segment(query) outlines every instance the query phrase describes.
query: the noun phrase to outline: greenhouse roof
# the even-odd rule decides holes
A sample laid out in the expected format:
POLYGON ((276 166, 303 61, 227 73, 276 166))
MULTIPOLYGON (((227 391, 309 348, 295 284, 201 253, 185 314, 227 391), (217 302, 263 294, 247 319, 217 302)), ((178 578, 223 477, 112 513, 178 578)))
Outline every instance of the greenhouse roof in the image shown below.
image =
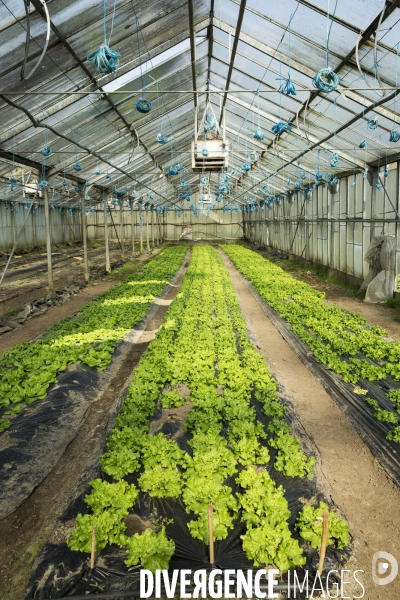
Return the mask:
MULTIPOLYGON (((50 19, 50 38, 42 63, 28 79, 20 79, 26 51, 28 55, 24 73, 29 75, 43 51, 48 23, 42 0, 27 0, 27 16, 23 0, 0 0, 0 186, 2 199, 19 199, 20 186, 10 186, 9 177, 46 179, 61 203, 72 205, 78 201, 78 189, 85 180, 91 182, 91 203, 98 202, 103 189, 133 191, 155 206, 182 206, 177 187, 184 180, 192 193, 198 191, 201 174, 193 172, 191 142, 194 138, 196 105, 200 119, 209 101, 218 119, 225 109, 226 136, 230 143, 231 197, 242 203, 260 193, 284 193, 293 189, 298 179, 314 182, 317 171, 332 177, 382 166, 398 158, 400 142, 389 142, 391 132, 397 130, 396 99, 399 72, 400 0, 389 1, 375 0, 283 0, 274 3, 251 0, 198 0, 108 1, 105 20, 107 43, 121 54, 118 72, 99 74, 87 56, 104 44, 103 2, 90 0, 48 0, 45 5, 50 19), (312 86, 315 74, 328 65, 340 78, 339 86, 327 94, 312 86), (150 113, 139 113, 135 105, 142 95, 153 103, 150 113), (297 95, 280 94, 279 88, 289 76, 297 95), (292 126, 275 135, 271 128, 281 121, 292 126), (179 175, 169 176, 168 169, 178 163, 182 168, 179 175), (255 158, 248 173, 241 168, 251 154, 255 158), (162 132, 169 138, 167 144, 159 144, 155 137, 162 132), (252 136, 258 127, 265 137, 259 141, 252 136), (50 145, 52 153, 45 158, 40 151, 50 145), (30 46, 26 45, 27 28, 30 32, 30 46), (73 168, 79 162, 81 171, 73 168)), ((211 173, 211 180, 217 186, 219 173, 211 173)))

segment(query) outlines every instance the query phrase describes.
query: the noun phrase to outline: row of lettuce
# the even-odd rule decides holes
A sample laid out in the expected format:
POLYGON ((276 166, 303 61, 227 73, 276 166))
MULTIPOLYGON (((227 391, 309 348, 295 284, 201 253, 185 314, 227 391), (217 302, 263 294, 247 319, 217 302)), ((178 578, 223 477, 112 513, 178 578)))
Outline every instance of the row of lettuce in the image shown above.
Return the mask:
POLYGON ((43 340, 18 344, 4 353, 0 360, 0 409, 3 413, 0 419, 0 433, 12 425, 10 418, 20 413, 23 406, 46 397, 49 386, 56 381, 57 376, 73 364, 84 364, 102 370, 110 363, 116 346, 127 332, 144 316, 149 308, 181 266, 187 250, 181 246, 166 249, 135 273, 113 287, 84 306, 76 317, 63 319, 50 329, 47 336, 43 340))
MULTIPOLYGON (((217 251, 210 247, 196 247, 179 293, 169 308, 162 326, 138 366, 126 399, 108 440, 106 452, 101 458, 101 468, 109 480, 97 479, 91 483, 93 489, 85 500, 91 512, 79 516, 68 543, 72 550, 90 552, 92 531, 96 527, 96 548, 101 549, 112 543, 127 549, 126 565, 140 565, 151 570, 167 568, 175 547, 174 540, 168 539, 165 524, 158 529, 147 529, 144 534, 126 535, 125 517, 134 510, 139 491, 157 498, 181 498, 189 517, 188 526, 191 536, 208 544, 208 506, 213 505, 214 540, 223 540, 240 520, 247 526, 242 539, 243 550, 254 565, 273 564, 283 571, 305 563, 303 550, 287 523, 291 515, 283 487, 275 485, 266 467, 270 461, 270 447, 276 455, 274 468, 289 477, 312 477, 314 458, 307 458, 285 421, 285 408, 278 398, 276 384, 262 358, 249 341, 245 324, 227 271, 217 251), (149 422, 158 407, 175 410, 185 404, 187 409, 185 428, 190 434, 190 452, 183 451, 174 440, 159 434, 149 434, 149 422), (268 423, 266 430, 257 418, 255 405, 261 406, 268 423), (233 478, 239 491, 234 493, 226 478, 233 478), (137 476, 137 486, 129 483, 133 474, 137 476)), ((322 530, 319 515, 328 507, 323 504, 316 508, 305 506, 298 516, 297 527, 301 537, 315 547, 320 545, 322 530)), ((348 542, 348 525, 330 511, 330 541, 342 549, 348 542)))
MULTIPOLYGON (((293 332, 309 346, 317 360, 341 377, 344 382, 356 384, 361 379, 372 381, 385 380, 389 375, 396 381, 400 381, 400 342, 384 339, 389 334, 385 330, 369 324, 365 319, 334 304, 325 303, 325 294, 294 278, 279 267, 256 253, 241 246, 231 245, 221 245, 223 249, 244 277, 250 281, 265 301, 282 317, 290 324, 293 332)), ((391 389, 386 395, 388 401, 386 407, 382 407, 377 400, 369 397, 366 390, 356 385, 354 391, 364 397, 365 402, 372 407, 373 415, 378 421, 394 425, 386 436, 389 441, 400 442, 399 414, 400 410, 400 389, 391 389)))

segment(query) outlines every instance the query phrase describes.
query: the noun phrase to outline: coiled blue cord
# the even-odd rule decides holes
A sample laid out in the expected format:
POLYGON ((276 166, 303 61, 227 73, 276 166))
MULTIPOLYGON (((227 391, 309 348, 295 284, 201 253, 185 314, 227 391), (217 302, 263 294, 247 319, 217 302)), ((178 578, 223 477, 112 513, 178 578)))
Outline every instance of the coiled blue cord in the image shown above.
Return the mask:
POLYGON ((144 98, 140 98, 136 103, 136 108, 140 113, 144 114, 149 112, 152 108, 152 103, 148 100, 144 98))
POLYGON ((292 127, 289 123, 283 122, 279 122, 272 127, 272 132, 278 135, 285 131, 291 132, 292 127))
POLYGON ((216 122, 214 117, 211 115, 207 115, 207 116, 204 123, 204 130, 207 132, 214 130, 216 126, 216 122))
POLYGON ((250 171, 251 167, 249 163, 248 162, 244 162, 241 168, 243 172, 244 171, 246 172, 250 171))
POLYGON ((106 22, 107 12, 107 0, 103 0, 103 18, 104 40, 99 50, 93 51, 87 56, 87 60, 93 62, 98 73, 112 73, 117 71, 119 66, 120 52, 116 50, 111 50, 109 46, 113 30, 116 5, 116 0, 114 0, 114 4, 111 23, 110 35, 107 42, 106 22))
POLYGON ((340 81, 340 77, 333 71, 328 67, 322 69, 318 71, 314 77, 312 82, 314 87, 320 91, 324 93, 328 93, 334 91, 338 86, 340 81))
POLYGON ((366 148, 367 144, 365 140, 363 139, 359 144, 359 148, 366 148))
POLYGON ((42 148, 41 153, 44 157, 48 157, 49 156, 52 154, 52 150, 50 146, 46 145, 42 148))
POLYGON ((394 130, 390 133, 389 141, 393 143, 397 143, 400 139, 400 134, 398 131, 394 130))
POLYGON ((264 140, 264 134, 260 128, 256 128, 258 129, 254 132, 253 137, 254 138, 260 141, 264 140))
POLYGON ((168 139, 166 135, 160 132, 156 137, 156 141, 161 144, 163 144, 167 143, 168 139))
POLYGON ((74 163, 73 168, 74 170, 78 172, 82 170, 82 167, 78 160, 77 162, 74 163))
POLYGON ((330 162, 331 167, 338 167, 339 165, 339 157, 337 152, 333 152, 332 155, 330 162))
POLYGON ((375 116, 369 118, 367 124, 368 128, 371 130, 375 130, 377 129, 379 125, 378 121, 378 117, 377 115, 373 115, 375 116))
POLYGON ((103 44, 99 50, 91 52, 87 57, 87 60, 93 62, 96 69, 96 72, 109 74, 117 71, 119 66, 119 60, 121 56, 120 52, 117 50, 111 50, 107 44, 103 44))

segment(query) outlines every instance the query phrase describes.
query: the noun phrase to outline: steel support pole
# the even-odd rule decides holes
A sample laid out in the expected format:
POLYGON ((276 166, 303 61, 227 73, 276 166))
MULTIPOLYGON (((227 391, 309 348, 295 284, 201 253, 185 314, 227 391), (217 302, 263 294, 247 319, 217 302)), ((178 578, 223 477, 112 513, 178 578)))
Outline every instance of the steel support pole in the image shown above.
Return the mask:
POLYGON ((48 288, 50 293, 54 292, 53 271, 52 262, 51 239, 51 233, 50 214, 49 205, 48 190, 44 188, 43 192, 44 202, 45 228, 46 232, 46 251, 47 255, 48 275, 48 288))
POLYGON ((151 230, 152 244, 154 249, 155 244, 154 227, 154 215, 153 217, 154 211, 152 206, 151 209, 151 230))
POLYGON ((121 202, 120 207, 120 231, 121 251, 121 256, 123 261, 125 258, 124 238, 124 229, 123 214, 124 216, 123 209, 123 205, 121 202))
POLYGON ((86 283, 90 282, 89 281, 89 272, 88 259, 87 236, 87 220, 86 215, 85 196, 85 192, 83 188, 81 188, 81 213, 82 235, 83 244, 84 260, 84 278, 86 283))
POLYGON ((104 213, 104 232, 105 246, 106 267, 107 274, 111 272, 110 258, 109 247, 108 224, 108 198, 103 191, 104 213))
POLYGON ((140 219, 140 252, 142 255, 143 251, 143 226, 142 213, 142 209, 140 209, 139 217, 140 219))
POLYGON ((145 210, 146 220, 146 247, 147 251, 150 251, 149 236, 149 214, 148 209, 145 210))
POLYGON ((134 211, 133 202, 132 201, 131 208, 131 231, 132 251, 132 256, 134 259, 135 255, 135 215, 134 211))

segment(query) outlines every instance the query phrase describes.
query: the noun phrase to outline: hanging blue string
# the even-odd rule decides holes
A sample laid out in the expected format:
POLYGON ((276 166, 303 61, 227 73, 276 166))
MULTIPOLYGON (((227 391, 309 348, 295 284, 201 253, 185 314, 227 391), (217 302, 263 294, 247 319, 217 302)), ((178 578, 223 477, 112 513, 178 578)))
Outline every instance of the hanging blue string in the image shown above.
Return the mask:
POLYGON ((398 65, 399 49, 400 41, 397 45, 396 66, 396 90, 394 100, 394 106, 393 111, 395 116, 393 124, 393 129, 390 134, 389 141, 389 142, 393 143, 397 143, 400 139, 400 133, 394 129, 396 125, 396 101, 397 97, 398 81, 398 65))
MULTIPOLYGON (((144 97, 146 85, 147 63, 147 58, 146 62, 144 75, 142 69, 142 65, 140 49, 139 30, 139 19, 136 15, 136 29, 138 49, 139 64, 140 68, 142 88, 142 95, 140 99, 136 103, 136 108, 140 113, 145 114, 149 112, 152 108, 152 103, 144 97)), ((148 57, 149 59, 149 52, 148 57)))
POLYGON ((93 62, 98 73, 107 73, 109 74, 117 71, 119 66, 119 60, 121 56, 120 52, 117 50, 111 50, 109 46, 111 39, 113 29, 116 6, 116 0, 114 0, 114 5, 113 9, 110 34, 107 43, 106 27, 107 5, 107 0, 103 0, 103 17, 104 41, 99 50, 93 51, 87 56, 87 60, 93 62))
MULTIPOLYGON (((320 91, 324 93, 329 93, 335 90, 338 86, 340 81, 340 77, 329 67, 329 42, 333 21, 336 11, 338 0, 336 1, 329 28, 328 30, 326 46, 326 67, 318 71, 315 75, 312 82, 314 87, 320 91)), ((328 20, 329 18, 329 11, 328 13, 328 20)))
POLYGON ((367 144, 364 138, 359 144, 359 148, 366 148, 367 144))

